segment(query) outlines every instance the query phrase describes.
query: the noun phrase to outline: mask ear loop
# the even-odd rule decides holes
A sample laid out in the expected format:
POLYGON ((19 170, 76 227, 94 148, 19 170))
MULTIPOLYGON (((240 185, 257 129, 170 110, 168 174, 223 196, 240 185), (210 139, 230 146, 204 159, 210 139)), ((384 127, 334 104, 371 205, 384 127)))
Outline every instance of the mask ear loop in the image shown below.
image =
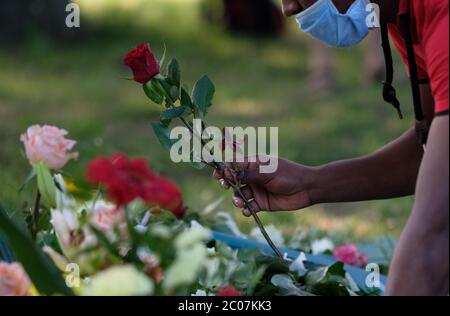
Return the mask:
POLYGON ((393 68, 393 61, 390 44, 388 32, 387 24, 381 24, 381 31, 382 45, 384 56, 385 62, 386 74, 385 81, 382 82, 383 86, 383 97, 384 101, 392 105, 396 110, 400 119, 403 119, 403 115, 400 107, 400 103, 396 95, 396 89, 392 86, 393 80, 394 69, 393 68))

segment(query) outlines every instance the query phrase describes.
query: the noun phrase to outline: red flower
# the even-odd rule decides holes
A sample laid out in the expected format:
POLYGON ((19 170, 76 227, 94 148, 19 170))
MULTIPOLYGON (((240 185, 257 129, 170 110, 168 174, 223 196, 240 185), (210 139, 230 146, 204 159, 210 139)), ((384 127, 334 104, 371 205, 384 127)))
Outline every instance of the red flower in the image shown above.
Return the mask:
POLYGON ((105 186, 110 198, 120 205, 124 205, 138 198, 151 205, 156 205, 164 209, 170 210, 178 217, 184 216, 184 210, 181 191, 177 186, 168 180, 153 173, 148 167, 147 162, 143 159, 137 159, 131 160, 123 154, 118 154, 111 157, 100 157, 90 162, 87 168, 87 177, 90 182, 94 184, 101 184, 105 186))
POLYGON ((219 290, 216 294, 216 296, 242 296, 242 293, 237 290, 232 286, 228 286, 219 290))
POLYGON ((160 66, 158 61, 152 52, 149 43, 143 43, 131 51, 127 53, 123 61, 125 65, 129 66, 133 72, 134 80, 138 82, 143 84, 149 81, 153 78, 160 73, 160 66))
POLYGON ((351 244, 346 244, 336 248, 333 252, 333 256, 338 260, 346 264, 354 266, 362 267, 366 265, 367 263, 367 255, 362 253, 358 252, 356 245, 349 243, 351 244))

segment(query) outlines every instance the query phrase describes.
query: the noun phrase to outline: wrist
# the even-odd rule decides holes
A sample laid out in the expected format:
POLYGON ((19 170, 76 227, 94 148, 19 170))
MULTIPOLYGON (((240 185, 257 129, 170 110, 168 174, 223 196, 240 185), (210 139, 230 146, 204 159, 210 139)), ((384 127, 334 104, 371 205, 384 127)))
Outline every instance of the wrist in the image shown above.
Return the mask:
POLYGON ((304 178, 305 182, 304 184, 306 191, 307 195, 311 205, 319 204, 323 202, 323 181, 320 180, 324 172, 324 166, 319 166, 317 167, 307 167, 307 171, 304 178))

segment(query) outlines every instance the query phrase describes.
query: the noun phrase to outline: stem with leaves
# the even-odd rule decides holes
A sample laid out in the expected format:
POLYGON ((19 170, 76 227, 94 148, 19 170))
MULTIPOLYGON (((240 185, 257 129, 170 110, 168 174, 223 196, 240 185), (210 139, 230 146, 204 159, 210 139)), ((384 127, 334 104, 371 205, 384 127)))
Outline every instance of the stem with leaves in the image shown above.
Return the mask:
MULTIPOLYGON (((186 121, 186 117, 191 116, 204 120, 207 113, 212 104, 212 101, 215 91, 214 85, 207 76, 203 76, 195 85, 191 95, 188 93, 188 89, 181 86, 180 82, 181 74, 179 63, 175 58, 168 63, 167 76, 159 75, 149 82, 145 83, 143 86, 144 91, 148 98, 157 104, 164 104, 166 109, 160 113, 160 122, 153 124, 153 129, 161 144, 169 150, 173 142, 170 138, 170 131, 169 126, 172 120, 178 118, 189 129, 191 136, 199 138, 203 147, 211 153, 202 136, 195 132, 192 126, 186 121)), ((283 259, 282 255, 269 236, 256 212, 249 201, 244 195, 239 185, 230 179, 225 179, 229 186, 243 199, 245 206, 250 212, 263 236, 277 257, 283 259)), ((213 161, 209 162, 202 161, 202 163, 211 167, 220 172, 227 168, 234 176, 236 172, 222 162, 213 161)))
MULTIPOLYGON (((251 206, 250 201, 246 198, 238 184, 233 182, 231 179, 226 178, 224 179, 231 188, 241 197, 244 202, 245 206, 250 212, 262 234, 271 248, 279 259, 284 259, 281 253, 273 242, 265 229, 263 224, 253 207, 251 206)), ((216 162, 214 160, 210 163, 203 161, 203 162, 216 170, 216 171, 221 172, 227 167, 221 162, 216 162)), ((192 128, 184 118, 180 118, 183 123, 190 131, 192 135, 200 139, 201 143, 205 148, 207 146, 201 136, 197 135, 192 128)), ((230 172, 234 172, 233 170, 229 169, 230 172)), ((212 151, 208 149, 209 153, 212 151)))
POLYGON ((34 240, 36 240, 38 230, 39 220, 40 205, 41 195, 39 191, 40 190, 37 190, 35 200, 34 207, 32 211, 31 233, 33 241, 34 240))

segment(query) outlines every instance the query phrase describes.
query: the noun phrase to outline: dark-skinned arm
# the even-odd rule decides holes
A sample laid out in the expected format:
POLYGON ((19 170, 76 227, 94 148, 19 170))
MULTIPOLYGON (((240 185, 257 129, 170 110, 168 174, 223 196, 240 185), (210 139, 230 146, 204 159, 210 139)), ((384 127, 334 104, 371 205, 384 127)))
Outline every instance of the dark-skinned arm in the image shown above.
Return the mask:
POLYGON ((386 292, 386 295, 448 295, 449 291, 449 116, 439 116, 433 121, 429 136, 427 149, 420 170, 415 195, 416 197, 414 207, 398 245, 391 265, 386 292))
MULTIPOLYGON (((400 137, 374 153, 364 157, 330 163, 318 168, 316 178, 309 191, 311 200, 316 203, 361 201, 399 197, 414 194, 417 177, 423 154, 423 149, 420 145, 414 127, 400 137)), ((429 126, 433 117, 434 104, 430 86, 426 84, 421 86, 421 92, 423 108, 429 126)))

